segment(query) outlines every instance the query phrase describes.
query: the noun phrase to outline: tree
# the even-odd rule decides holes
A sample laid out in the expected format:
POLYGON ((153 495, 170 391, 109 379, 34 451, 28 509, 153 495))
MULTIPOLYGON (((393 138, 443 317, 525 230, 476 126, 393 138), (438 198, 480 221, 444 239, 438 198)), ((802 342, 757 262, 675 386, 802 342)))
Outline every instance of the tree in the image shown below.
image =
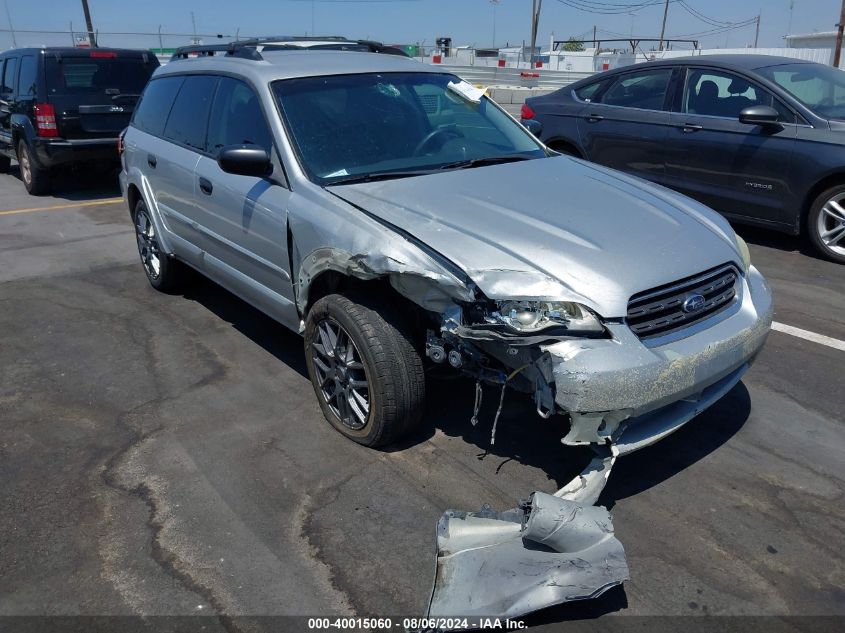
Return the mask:
POLYGON ((567 41, 563 45, 562 50, 568 52, 579 52, 584 50, 582 41, 572 36, 570 36, 567 41))

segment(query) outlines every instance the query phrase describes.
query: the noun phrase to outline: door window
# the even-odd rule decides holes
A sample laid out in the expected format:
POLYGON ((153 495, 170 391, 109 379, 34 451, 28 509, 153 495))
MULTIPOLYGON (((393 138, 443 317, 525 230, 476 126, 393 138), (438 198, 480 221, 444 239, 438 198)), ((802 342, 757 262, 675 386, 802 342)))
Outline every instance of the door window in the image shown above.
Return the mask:
POLYGON ((689 69, 683 97, 682 111, 686 113, 737 119, 742 110, 750 106, 763 105, 774 107, 779 112, 781 122, 795 122, 795 115, 769 92, 734 74, 716 71, 689 69))
POLYGON ((156 136, 161 136, 164 130, 168 115, 173 105, 176 96, 184 80, 183 76, 170 76, 159 79, 155 79, 150 82, 144 91, 141 99, 134 113, 132 121, 133 126, 143 131, 156 136))
POLYGON ((592 101, 601 88, 607 82, 603 81, 599 81, 587 85, 575 90, 575 94, 578 99, 588 102, 592 101))
POLYGON ((23 98, 34 96, 36 92, 37 64, 37 60, 35 56, 29 55, 21 57, 21 65, 18 79, 17 88, 18 95, 23 98))
POLYGON ((0 95, 9 96, 14 93, 14 83, 15 73, 17 66, 17 58, 8 58, 6 61, 5 68, 2 79, 2 85, 0 85, 0 95))
POLYGON ((671 69, 654 69, 628 73, 617 78, 604 93, 598 102, 608 105, 655 110, 662 110, 671 74, 671 69))
POLYGON ((177 143, 204 150, 207 125, 211 103, 218 80, 216 76, 203 75, 186 77, 180 89, 169 115, 164 131, 164 137, 177 143))
POLYGON ((260 146, 270 153, 272 146, 272 135, 265 119, 257 96, 253 90, 242 81, 230 78, 221 78, 217 90, 210 116, 207 144, 207 151, 216 155, 221 148, 229 145, 252 144, 260 146))

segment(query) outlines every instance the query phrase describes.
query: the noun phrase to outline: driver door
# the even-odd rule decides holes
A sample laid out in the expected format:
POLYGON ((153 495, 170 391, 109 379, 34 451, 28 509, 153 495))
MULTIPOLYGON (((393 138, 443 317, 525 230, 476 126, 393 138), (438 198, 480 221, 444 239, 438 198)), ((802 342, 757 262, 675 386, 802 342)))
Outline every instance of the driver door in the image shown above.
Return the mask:
POLYGON ((794 221, 794 210, 785 209, 785 201, 790 199, 787 176, 797 135, 796 115, 770 93, 753 82, 737 74, 715 69, 688 67, 682 89, 674 104, 666 146, 666 184, 702 202, 726 215, 777 223, 794 221), (782 114, 778 126, 763 126, 741 123, 738 118, 741 110, 752 105, 770 105, 782 114))

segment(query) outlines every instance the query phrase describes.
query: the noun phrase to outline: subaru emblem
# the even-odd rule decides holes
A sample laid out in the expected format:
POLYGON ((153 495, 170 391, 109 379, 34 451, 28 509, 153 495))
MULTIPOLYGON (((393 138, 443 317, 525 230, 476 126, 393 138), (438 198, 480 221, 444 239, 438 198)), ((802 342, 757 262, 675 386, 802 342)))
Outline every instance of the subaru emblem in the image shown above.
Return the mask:
POLYGON ((685 313, 690 313, 698 311, 704 307, 706 300, 704 296, 700 294, 692 294, 684 301, 682 308, 685 313))

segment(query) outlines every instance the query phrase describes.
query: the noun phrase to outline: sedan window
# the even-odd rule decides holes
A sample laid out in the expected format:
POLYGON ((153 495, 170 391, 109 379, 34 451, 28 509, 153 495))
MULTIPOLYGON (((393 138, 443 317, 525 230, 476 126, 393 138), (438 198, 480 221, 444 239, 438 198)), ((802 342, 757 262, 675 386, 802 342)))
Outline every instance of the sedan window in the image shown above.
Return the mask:
POLYGON ((762 105, 774 107, 780 114, 780 122, 795 122, 794 114, 766 90, 735 74, 710 70, 689 69, 683 97, 682 112, 686 113, 737 119, 741 111, 749 106, 762 105))
POLYGON ((819 64, 795 63, 768 67, 757 69, 757 73, 775 82, 806 106, 824 118, 845 119, 845 73, 841 70, 819 64))
POLYGON ((603 104, 643 109, 662 110, 672 71, 668 69, 655 69, 628 73, 618 77, 602 95, 599 102, 603 104))

